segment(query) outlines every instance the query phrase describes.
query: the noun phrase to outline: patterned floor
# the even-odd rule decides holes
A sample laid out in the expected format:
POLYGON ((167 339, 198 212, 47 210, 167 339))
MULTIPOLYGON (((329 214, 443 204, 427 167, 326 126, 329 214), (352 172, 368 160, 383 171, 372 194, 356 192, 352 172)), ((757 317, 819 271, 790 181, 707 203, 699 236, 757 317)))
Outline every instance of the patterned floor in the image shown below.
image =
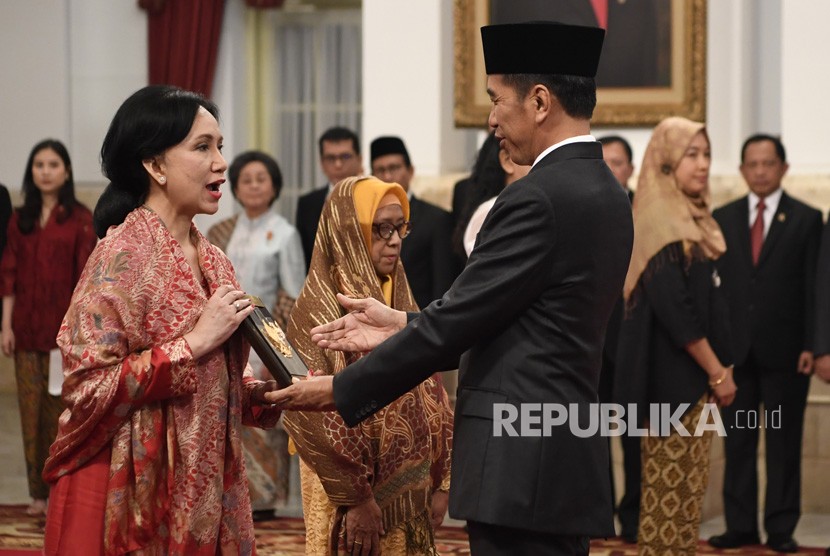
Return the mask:
MULTIPOLYGON (((42 547, 44 519, 26 516, 24 505, 0 505, 0 556, 14 556, 39 553, 42 547)), ((304 554, 304 528, 301 518, 279 518, 274 520, 256 523, 257 551, 259 556, 298 556, 304 554)), ((436 543, 439 553, 443 555, 466 555, 470 553, 466 534, 461 527, 441 527, 436 536, 436 543)), ((627 544, 618 538, 601 541, 592 541, 590 555, 595 556, 633 556, 637 554, 636 545, 627 544)), ((714 555, 747 556, 770 556, 778 554, 761 546, 747 547, 737 550, 717 551, 701 540, 697 554, 714 555)), ((825 552, 823 548, 803 548, 797 555, 823 556, 825 552)))
MULTIPOLYGON (((45 524, 44 518, 30 517, 25 514, 26 505, 0 505, 0 556, 12 555, 7 550, 15 550, 14 554, 28 550, 30 554, 39 553, 43 545, 43 528, 45 524)), ((279 518, 274 520, 256 523, 257 547, 258 556, 295 556, 304 555, 305 540, 303 522, 298 518, 279 518)), ((459 527, 445 527, 440 529, 436 543, 440 554, 454 555, 469 554, 469 550, 466 533, 459 527)))

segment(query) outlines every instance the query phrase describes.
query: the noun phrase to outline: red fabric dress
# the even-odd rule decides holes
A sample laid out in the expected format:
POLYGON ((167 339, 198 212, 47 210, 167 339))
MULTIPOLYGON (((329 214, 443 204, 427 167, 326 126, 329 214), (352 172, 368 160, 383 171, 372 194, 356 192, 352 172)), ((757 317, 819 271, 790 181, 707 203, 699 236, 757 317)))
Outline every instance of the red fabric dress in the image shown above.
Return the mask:
POLYGON ((69 305, 74 288, 96 243, 91 212, 82 205, 76 205, 70 215, 63 221, 58 220, 64 209, 59 206, 53 209, 45 227, 36 226, 32 233, 24 234, 18 228, 19 217, 18 212, 14 212, 4 233, 8 232, 7 244, 0 266, 0 296, 16 296, 11 324, 15 335, 16 350, 47 352, 56 348, 56 337, 62 320, 69 305))
MULTIPOLYGON (((61 417, 59 434, 51 450, 44 477, 56 483, 47 518, 45 553, 122 554, 255 554, 255 542, 239 432, 242 423, 273 427, 280 415, 276 410, 250 407, 250 391, 255 382, 246 369, 248 347, 238 332, 224 345, 195 362, 183 335, 193 328, 210 296, 196 280, 181 248, 154 213, 143 207, 132 212, 122 225, 110 231, 93 252, 77 288, 57 340, 64 355, 64 400, 68 408, 61 417), (83 499, 97 495, 103 493, 103 504, 86 504, 83 499), (87 512, 83 519, 71 513, 87 512)), ((222 283, 237 285, 230 262, 193 227, 190 234, 198 246, 200 266, 211 295, 222 283)))

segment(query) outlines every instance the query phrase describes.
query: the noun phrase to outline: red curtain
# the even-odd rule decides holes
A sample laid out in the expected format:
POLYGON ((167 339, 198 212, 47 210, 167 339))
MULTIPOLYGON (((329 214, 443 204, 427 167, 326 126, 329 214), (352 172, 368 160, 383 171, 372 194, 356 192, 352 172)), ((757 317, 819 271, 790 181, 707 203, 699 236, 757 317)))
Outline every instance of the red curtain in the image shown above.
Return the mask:
POLYGON ((245 0, 248 7, 255 8, 280 8, 283 4, 285 0, 245 0))
POLYGON ((169 84, 210 96, 215 73, 225 0, 139 0, 138 4, 148 12, 148 34, 149 84, 169 84))

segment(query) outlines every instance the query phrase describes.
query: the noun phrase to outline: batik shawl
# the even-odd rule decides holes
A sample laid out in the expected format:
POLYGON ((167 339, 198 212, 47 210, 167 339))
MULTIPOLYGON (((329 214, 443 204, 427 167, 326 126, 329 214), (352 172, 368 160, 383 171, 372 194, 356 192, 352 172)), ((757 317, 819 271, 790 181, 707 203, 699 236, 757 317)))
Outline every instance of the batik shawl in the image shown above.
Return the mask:
MULTIPOLYGON (((435 375, 356 427, 350 429, 337 413, 286 412, 284 422, 304 462, 315 471, 331 503, 337 506, 353 506, 374 497, 381 509, 384 528, 388 533, 398 526, 408 532, 407 543, 425 551, 429 542, 413 538, 418 533, 411 523, 429 511, 432 491, 449 488, 450 453, 452 434, 452 411, 439 377, 435 375)), ((349 178, 337 185, 324 206, 316 238, 309 275, 290 319, 288 337, 310 368, 328 374, 336 374, 357 357, 319 348, 311 341, 309 332, 312 327, 338 318, 346 313, 336 300, 336 293, 362 298, 372 297, 384 303, 382 291, 359 226, 353 199, 353 190, 358 178, 349 178)), ((417 307, 410 291, 402 265, 399 260, 393 273, 392 307, 400 310, 415 311, 417 307)), ((307 515, 307 523, 317 523, 307 515)))
POLYGON ((251 408, 250 391, 256 383, 246 368, 248 348, 240 333, 195 362, 183 335, 193 329, 209 297, 222 283, 237 286, 229 260, 192 226, 191 232, 206 285, 198 283, 183 251, 155 213, 139 207, 99 243, 86 265, 59 333, 58 342, 64 357, 64 401, 68 408, 61 417, 58 436, 51 449, 43 476, 53 482, 79 468, 103 449, 112 449, 105 518, 105 550, 108 555, 135 551, 142 554, 255 554, 254 534, 239 433, 241 423, 273 426, 279 415, 274 409, 251 408))

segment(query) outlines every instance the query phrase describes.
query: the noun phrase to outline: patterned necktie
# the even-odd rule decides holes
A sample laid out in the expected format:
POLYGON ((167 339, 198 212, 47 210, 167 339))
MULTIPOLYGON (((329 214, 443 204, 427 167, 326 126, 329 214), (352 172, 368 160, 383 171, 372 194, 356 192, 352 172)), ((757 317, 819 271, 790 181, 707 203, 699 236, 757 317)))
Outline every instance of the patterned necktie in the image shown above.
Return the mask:
POLYGON ((753 264, 757 265, 764 239, 764 217, 765 205, 763 199, 760 199, 757 205, 757 213, 756 218, 750 230, 751 249, 753 264))

